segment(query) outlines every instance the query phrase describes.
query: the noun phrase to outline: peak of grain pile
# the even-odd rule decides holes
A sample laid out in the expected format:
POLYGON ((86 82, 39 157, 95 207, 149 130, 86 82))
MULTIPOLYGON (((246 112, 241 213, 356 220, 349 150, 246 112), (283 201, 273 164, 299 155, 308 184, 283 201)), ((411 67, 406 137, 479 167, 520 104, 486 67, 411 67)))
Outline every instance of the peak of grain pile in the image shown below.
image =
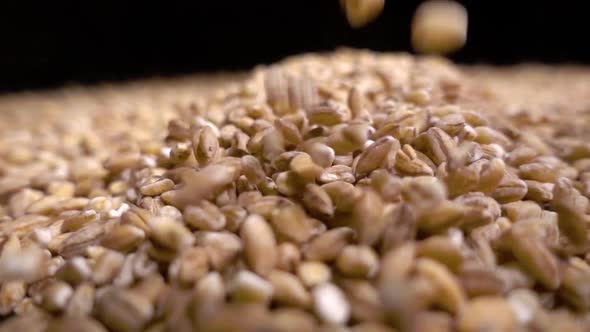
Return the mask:
POLYGON ((202 331, 585 331, 589 330, 590 274, 587 226, 589 221, 590 169, 588 78, 554 68, 543 75, 458 68, 439 58, 342 50, 331 54, 298 56, 252 73, 245 79, 224 79, 217 91, 198 91, 203 81, 64 91, 42 97, 2 101, 0 148, 0 314, 7 319, 0 323, 0 331, 113 331, 117 332, 202 331), (537 97, 538 85, 544 86, 544 97, 537 97))

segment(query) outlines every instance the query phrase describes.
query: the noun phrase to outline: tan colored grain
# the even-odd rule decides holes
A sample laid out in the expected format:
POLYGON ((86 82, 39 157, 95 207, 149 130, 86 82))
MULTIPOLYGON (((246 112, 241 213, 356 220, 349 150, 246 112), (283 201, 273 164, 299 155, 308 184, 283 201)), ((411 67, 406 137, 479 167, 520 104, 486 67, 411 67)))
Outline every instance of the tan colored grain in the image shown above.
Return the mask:
POLYGON ((170 265, 169 272, 169 277, 173 278, 185 285, 193 285, 201 278, 206 275, 209 269, 209 261, 206 249, 198 247, 193 247, 182 252, 181 256, 177 258, 177 260, 170 265))
POLYGON ((44 289, 42 296, 41 306, 46 310, 50 312, 60 312, 65 309, 73 293, 72 287, 63 282, 56 282, 44 289))
POLYGON ((537 218, 541 217, 542 209, 537 203, 530 201, 519 201, 515 202, 509 203, 502 206, 503 214, 511 220, 511 221, 516 222, 520 220, 532 218, 537 218))
POLYGON ((412 43, 414 48, 419 51, 425 53, 438 53, 445 54, 456 50, 462 47, 466 40, 467 36, 467 10, 460 4, 454 1, 439 0, 435 1, 428 1, 419 6, 414 15, 412 23, 412 43))
POLYGON ((284 238, 295 243, 302 243, 321 233, 325 230, 325 225, 315 219, 308 217, 304 209, 296 205, 293 205, 282 208, 278 208, 272 213, 271 222, 272 227, 276 235, 284 238))
POLYGON ((340 4, 346 15, 347 20, 351 27, 355 28, 359 28, 364 26, 368 24, 377 18, 383 9, 384 5, 384 0, 341 0, 340 4))
POLYGON ((396 171, 402 174, 412 176, 428 175, 431 176, 433 175, 433 170, 425 162, 418 158, 415 150, 409 145, 404 145, 400 151, 396 154, 395 165, 396 171))
POLYGON ((278 257, 277 262, 277 268, 289 272, 294 272, 299 264, 301 260, 301 253, 299 249, 295 244, 288 242, 284 242, 279 244, 277 248, 277 253, 278 257))
POLYGON ((371 278, 378 273, 379 264, 377 255, 373 249, 367 246, 356 246, 350 245, 343 248, 336 260, 336 266, 340 273, 348 277, 371 278))
POLYGON ((423 258, 416 261, 416 269, 433 283, 437 289, 437 294, 440 296, 435 299, 441 306, 450 312, 455 314, 461 312, 466 305, 466 301, 464 292, 455 276, 443 265, 432 260, 423 258))
POLYGON ((228 288, 230 295, 234 301, 241 302, 253 302, 255 303, 259 302, 266 303, 270 302, 274 289, 272 283, 249 271, 240 271, 230 282, 228 288))
POLYGON ((344 247, 351 242, 352 242, 355 237, 355 233, 352 229, 345 227, 340 227, 329 230, 317 236, 304 246, 302 250, 303 256, 308 260, 330 261, 336 259, 344 247))
POLYGON ((196 205, 192 205, 185 208, 183 216, 186 223, 194 228, 201 230, 212 230, 214 231, 224 229, 226 222, 225 216, 222 212, 216 205, 208 201, 203 201, 196 205))
POLYGON ((355 174, 357 177, 369 174, 369 173, 377 168, 384 166, 390 156, 398 150, 400 149, 400 144, 395 138, 386 136, 376 141, 364 150, 359 157, 354 168, 355 174))
POLYGON ((527 199, 529 199, 539 203, 544 203, 552 200, 553 196, 553 184, 549 183, 544 183, 536 181, 526 180, 525 182, 527 186, 527 193, 525 197, 527 199))
POLYGON ((11 314, 16 307, 18 303, 24 299, 26 293, 25 284, 23 281, 11 281, 9 282, 4 282, 0 288, 0 315, 4 315, 3 316, 11 314))
POLYGON ((314 308, 316 313, 322 321, 333 324, 342 325, 348 321, 350 313, 350 307, 341 289, 330 283, 325 283, 314 288, 312 292, 314 303, 314 308))
POLYGON ((511 331, 517 329, 515 319, 512 311, 507 301, 501 298, 495 297, 480 297, 469 302, 460 316, 458 325, 459 331, 479 331, 483 329, 487 329, 499 331, 511 331))
POLYGON ((267 275, 272 271, 276 264, 277 259, 276 248, 276 239, 271 227, 263 218, 257 215, 249 215, 240 228, 240 236, 243 242, 246 261, 253 271, 263 276, 267 275))
POLYGON ((141 331, 153 317, 154 313, 153 305, 144 297, 138 294, 120 290, 113 288, 109 288, 102 293, 98 298, 96 303, 98 316, 101 320, 108 328, 118 332, 126 332, 141 331))
POLYGON ((196 235, 196 245, 204 249, 208 257, 208 261, 212 268, 219 271, 222 270, 232 263, 235 258, 243 250, 243 245, 240 239, 237 235, 227 232, 198 232, 196 235))
POLYGON ((205 166, 212 162, 218 152, 219 148, 219 144, 218 139, 212 128, 209 126, 203 126, 198 132, 194 134, 192 141, 193 147, 193 153, 195 157, 201 166, 205 166))
POLYGON ((344 165, 335 165, 325 169, 319 177, 318 181, 324 184, 336 181, 341 181, 349 183, 355 183, 355 177, 352 171, 351 167, 344 165))
POLYGON ((183 224, 168 217, 152 217, 148 222, 151 233, 150 235, 157 244, 162 246, 171 250, 180 250, 187 247, 190 247, 195 241, 194 237, 190 232, 183 224))
POLYGON ((460 247, 454 243, 450 238, 441 236, 432 236, 427 239, 418 242, 416 248, 416 255, 419 257, 426 257, 439 262, 446 266, 450 271, 455 271, 462 265, 464 258, 460 247))
POLYGON ((91 314, 93 309, 95 297, 95 287, 90 284, 80 284, 74 291, 65 310, 66 315, 74 317, 78 317, 87 316, 91 314))
POLYGON ((304 285, 309 288, 328 282, 332 278, 332 274, 330 268, 325 264, 321 262, 315 261, 304 261, 299 264, 297 268, 297 275, 301 280, 304 285))
POLYGON ((169 179, 162 179, 152 183, 144 185, 145 186, 140 187, 140 192, 142 195, 149 196, 156 196, 161 194, 174 188, 174 182, 169 179))
POLYGON ((560 283, 559 262, 552 252, 546 247, 542 241, 530 235, 525 227, 512 227, 509 233, 509 242, 512 250, 517 259, 530 274, 547 288, 554 289, 558 287, 560 283))
POLYGON ((269 274, 268 279, 273 287, 273 299, 279 303, 299 307, 306 308, 310 306, 312 301, 311 296, 297 277, 290 273, 278 270, 274 270, 269 274))

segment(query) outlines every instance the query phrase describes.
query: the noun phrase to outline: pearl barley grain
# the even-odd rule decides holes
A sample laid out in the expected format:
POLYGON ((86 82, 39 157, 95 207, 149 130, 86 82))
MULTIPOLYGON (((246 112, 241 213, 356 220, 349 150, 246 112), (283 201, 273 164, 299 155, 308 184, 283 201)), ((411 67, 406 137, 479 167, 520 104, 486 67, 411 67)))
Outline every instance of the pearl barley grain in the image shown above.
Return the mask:
POLYGON ((460 4, 456 2, 447 0, 432 0, 423 3, 417 8, 412 21, 412 44, 415 50, 421 53, 447 54, 457 50, 465 44, 467 37, 468 16, 465 8, 460 4))
POLYGON ((339 325, 345 324, 348 320, 350 315, 350 306, 342 290, 336 286, 330 283, 326 283, 315 287, 313 291, 312 291, 316 313, 324 322, 339 325))
POLYGON ((356 28, 360 28, 367 25, 377 18, 383 10, 384 6, 384 0, 340 0, 341 7, 342 7, 346 15, 346 17, 351 27, 356 28))

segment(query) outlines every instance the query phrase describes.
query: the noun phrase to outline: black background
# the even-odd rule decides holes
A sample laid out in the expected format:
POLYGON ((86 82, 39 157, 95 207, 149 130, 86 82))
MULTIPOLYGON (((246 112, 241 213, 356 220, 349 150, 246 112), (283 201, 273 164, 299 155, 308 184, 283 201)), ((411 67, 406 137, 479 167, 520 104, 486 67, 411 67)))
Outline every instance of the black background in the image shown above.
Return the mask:
MULTIPOLYGON (((342 45, 380 50, 411 51, 409 40, 411 15, 421 1, 387 0, 384 14, 366 29, 354 30, 348 26, 336 0, 276 0, 272 1, 210 0, 140 2, 116 1, 78 1, 66 2, 5 0, 0 6, 0 92, 60 86, 74 82, 87 83, 184 74, 203 71, 246 69, 260 63, 268 63, 289 55, 309 51, 330 50, 342 45)), ((475 0, 462 2, 469 10, 469 34, 467 46, 451 58, 466 63, 488 62, 502 64, 529 61, 556 63, 570 62, 590 64, 590 44, 587 9, 583 1, 502 1, 475 0)))

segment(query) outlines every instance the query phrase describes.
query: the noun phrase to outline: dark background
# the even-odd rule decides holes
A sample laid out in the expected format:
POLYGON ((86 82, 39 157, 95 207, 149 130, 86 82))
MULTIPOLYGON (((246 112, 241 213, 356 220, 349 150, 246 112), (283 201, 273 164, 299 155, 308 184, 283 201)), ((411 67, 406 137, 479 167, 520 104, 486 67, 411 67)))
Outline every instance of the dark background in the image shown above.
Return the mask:
MULTIPOLYGON (((247 69, 257 64, 275 61, 287 55, 309 51, 330 50, 340 46, 347 46, 385 50, 410 51, 410 21, 415 8, 422 1, 386 0, 385 12, 378 20, 366 28, 354 30, 348 26, 336 0, 276 0, 272 1, 210 0, 140 2, 116 1, 78 1, 66 2, 5 0, 0 7, 0 92, 53 87, 76 82, 83 83, 123 80, 155 76, 165 76, 205 71, 247 69)), ((467 63, 487 62, 505 64, 529 61, 556 63, 570 62, 590 63, 589 29, 585 1, 502 1, 475 0, 462 2, 469 10, 469 34, 467 46, 451 57, 457 61, 467 63)))

